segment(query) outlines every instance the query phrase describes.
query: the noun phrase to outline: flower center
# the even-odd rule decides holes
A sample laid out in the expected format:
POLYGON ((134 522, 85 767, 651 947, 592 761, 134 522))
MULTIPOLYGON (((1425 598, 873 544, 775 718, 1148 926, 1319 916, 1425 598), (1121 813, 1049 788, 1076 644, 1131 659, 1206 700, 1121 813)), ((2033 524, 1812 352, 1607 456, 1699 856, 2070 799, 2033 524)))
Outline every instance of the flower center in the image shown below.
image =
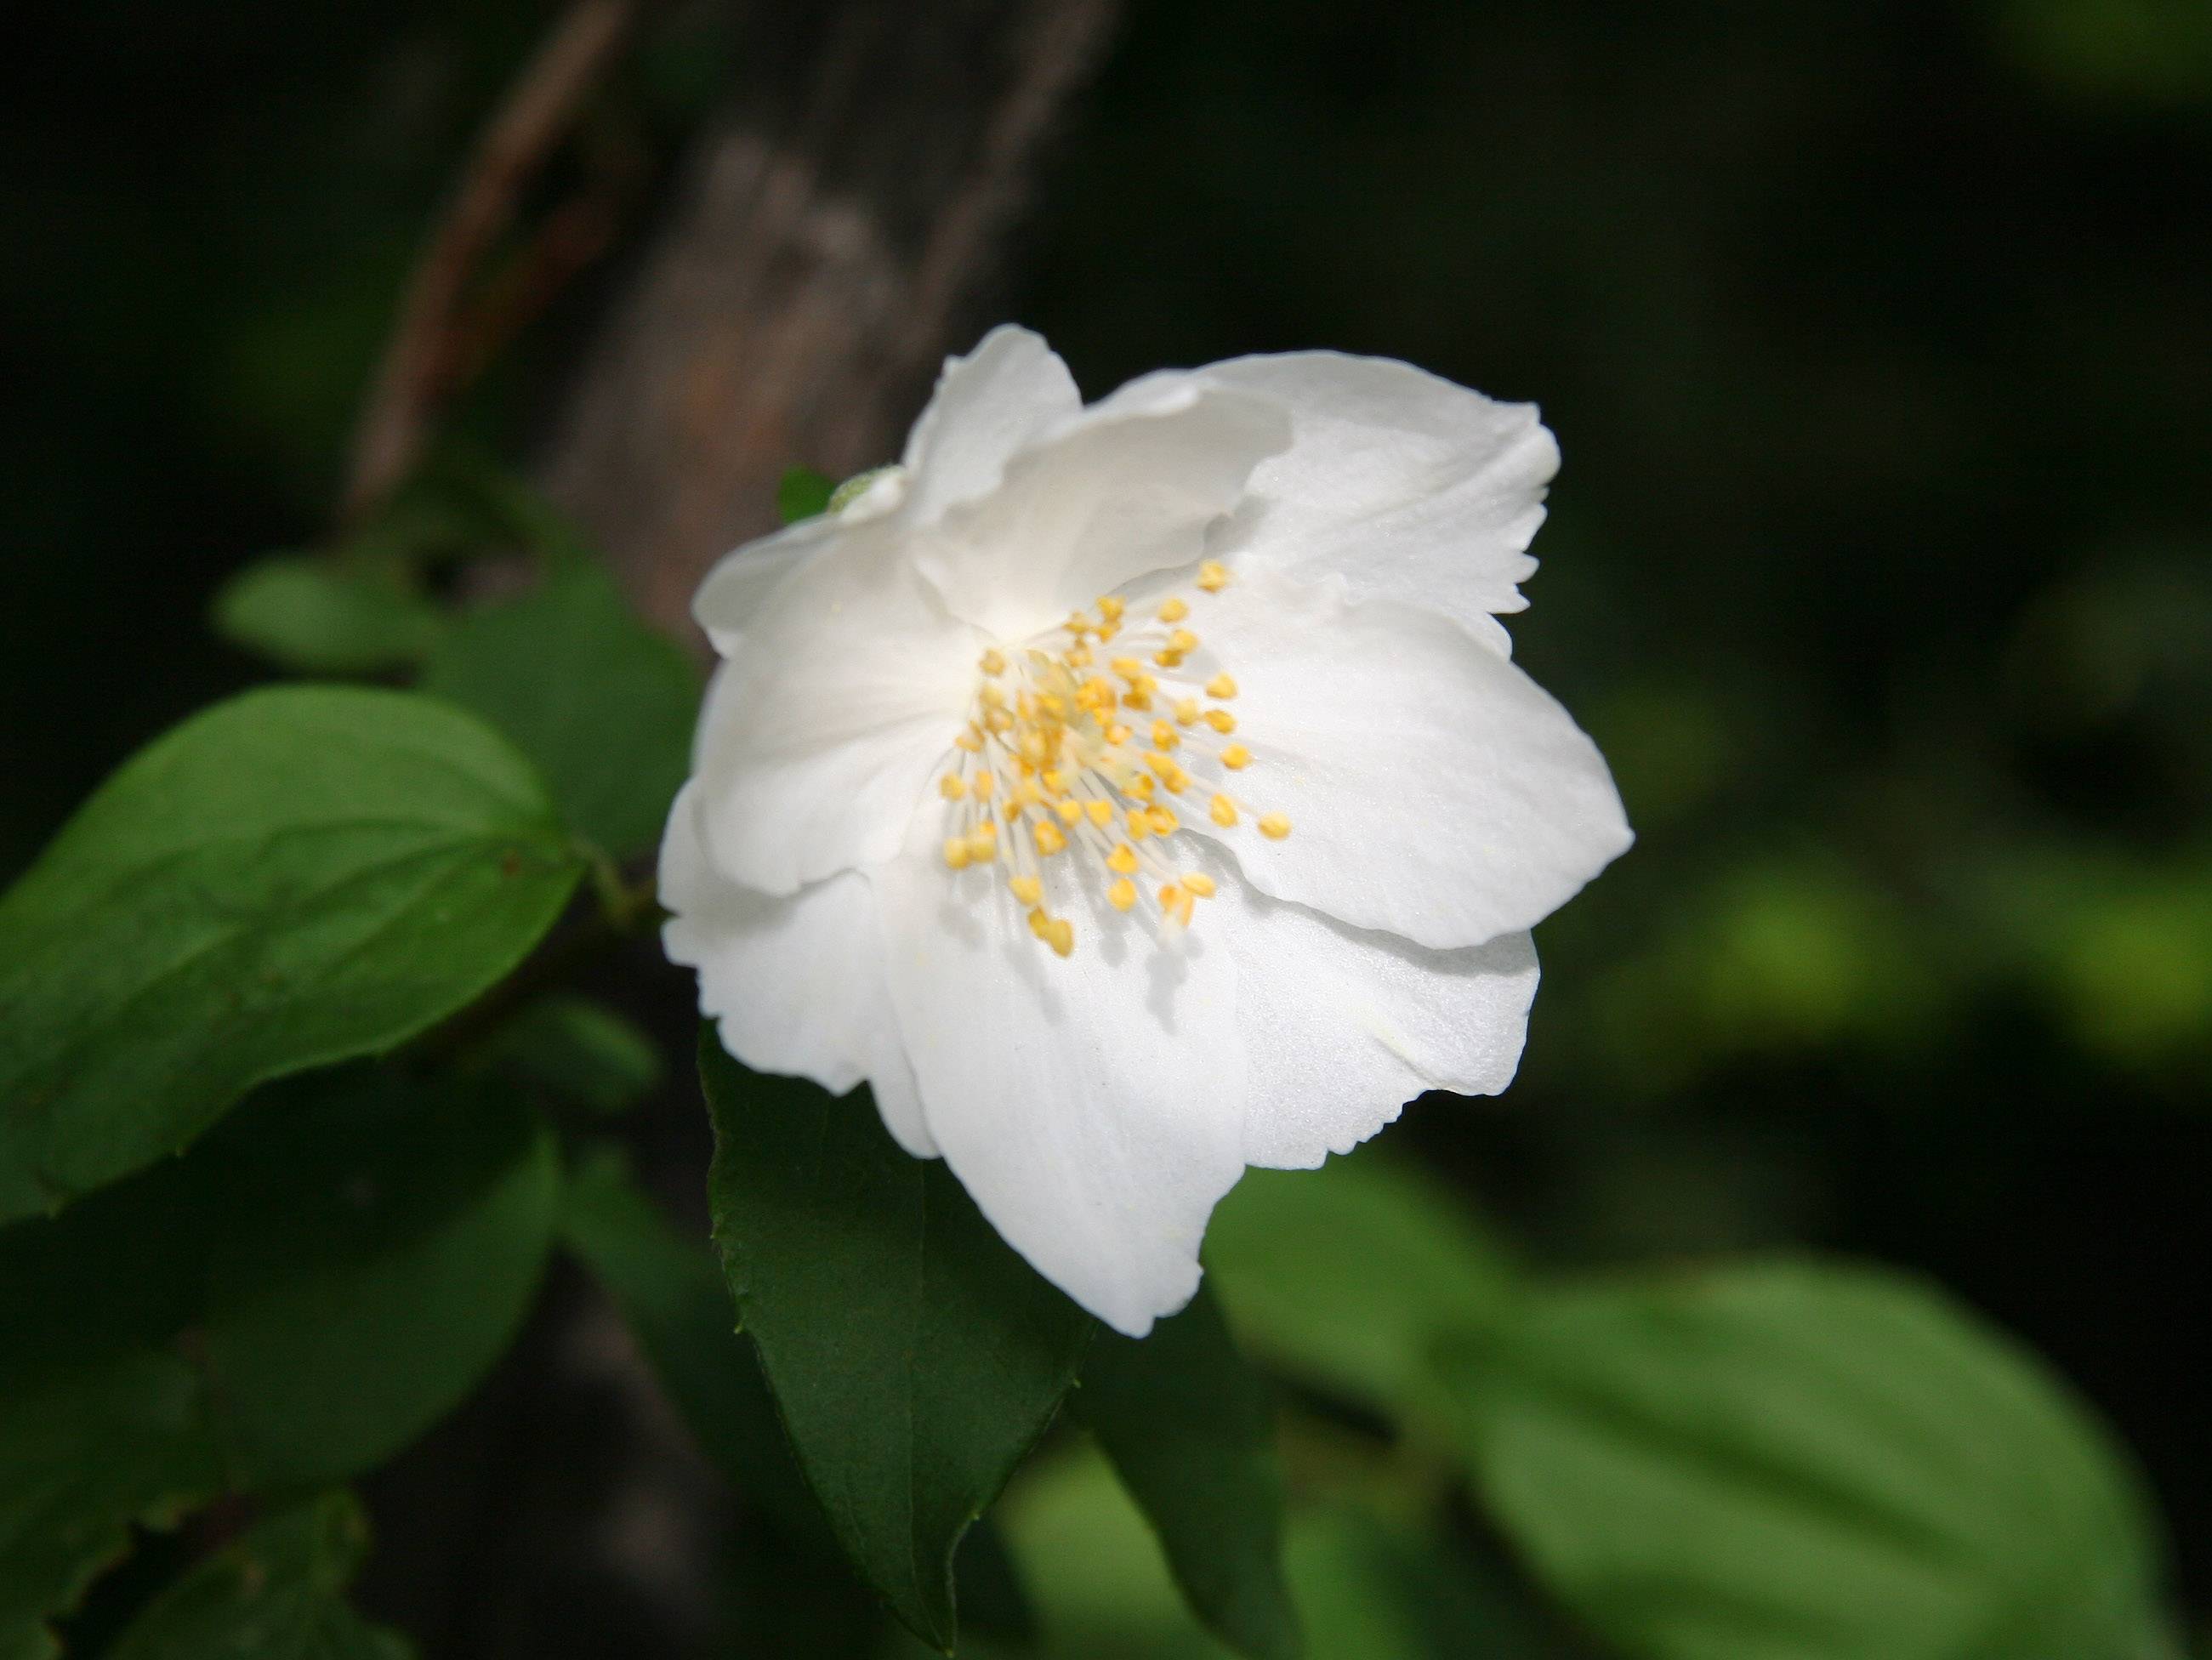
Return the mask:
MULTIPOLYGON (((1257 813, 1228 787, 1253 757, 1234 739, 1236 684, 1188 627, 1190 601, 1170 596, 1149 618, 1129 619, 1123 599, 1108 595, 1039 644, 983 653, 976 696, 951 769, 939 781, 949 815, 942 856, 951 869, 999 863, 1035 937, 1064 958, 1073 950, 1073 924, 1050 907, 1054 876, 1079 884, 1061 854, 1103 866, 1106 899, 1117 910, 1150 915, 1164 944, 1190 925, 1197 901, 1214 895, 1214 879, 1176 858, 1182 812, 1201 810, 1224 830, 1251 819, 1262 836, 1281 840, 1291 828, 1281 813, 1257 813), (1200 683, 1194 654, 1216 671, 1200 683)), ((1195 580, 1201 596, 1218 593, 1231 580, 1225 566, 1207 561, 1195 580)))

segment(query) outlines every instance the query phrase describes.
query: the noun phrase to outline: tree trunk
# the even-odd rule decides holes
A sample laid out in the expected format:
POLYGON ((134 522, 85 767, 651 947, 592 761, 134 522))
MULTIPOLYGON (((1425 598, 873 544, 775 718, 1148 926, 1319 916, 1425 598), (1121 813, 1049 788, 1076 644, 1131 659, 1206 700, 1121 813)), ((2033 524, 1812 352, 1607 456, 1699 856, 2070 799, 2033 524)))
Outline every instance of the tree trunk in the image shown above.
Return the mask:
POLYGON ((592 534, 648 616, 680 631, 690 595, 709 563, 737 542, 774 526, 774 487, 785 467, 803 462, 842 477, 890 457, 942 355, 966 344, 998 274, 1004 237, 1027 192, 1042 143, 1104 44, 1117 0, 811 0, 754 9, 734 95, 697 143, 665 221, 653 235, 556 422, 544 471, 550 492, 592 534))

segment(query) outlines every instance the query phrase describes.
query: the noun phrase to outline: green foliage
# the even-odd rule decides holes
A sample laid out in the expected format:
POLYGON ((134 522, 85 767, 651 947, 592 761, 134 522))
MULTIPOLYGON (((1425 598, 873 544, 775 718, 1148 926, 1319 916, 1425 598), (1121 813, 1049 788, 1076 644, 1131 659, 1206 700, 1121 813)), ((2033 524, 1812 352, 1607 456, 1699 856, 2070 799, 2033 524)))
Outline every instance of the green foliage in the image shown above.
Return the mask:
POLYGON ((787 526, 821 514, 828 509, 837 483, 828 476, 811 467, 795 466, 785 470, 779 483, 775 501, 781 521, 787 526))
POLYGON ((426 697, 384 690, 302 687, 247 693, 196 716, 137 754, 87 803, 0 904, 0 1219, 26 1216, 112 1180, 189 1142, 257 1081, 389 1048, 459 1008, 508 971, 551 924, 580 868, 529 764, 474 720, 426 697))
POLYGON ((597 1000, 562 993, 538 999, 496 1031, 470 1055, 469 1066, 527 1080, 596 1113, 611 1116, 627 1111, 659 1086, 665 1074, 660 1049, 635 1022, 597 1000))
POLYGON ((219 634, 295 673, 339 676, 375 673, 416 666, 427 654, 447 624, 441 608, 416 588, 404 568, 392 563, 343 562, 313 555, 278 555, 252 564, 226 584, 217 596, 211 618, 219 634))
POLYGON ((625 857, 657 842, 672 800, 688 773, 690 738, 700 696, 699 676, 678 646, 637 618, 604 568, 584 558, 558 561, 537 588, 464 615, 428 655, 422 689, 474 710, 507 734, 544 770, 566 824, 615 858, 625 857))
POLYGON ((406 1660, 412 1649, 397 1635, 364 1621, 343 1600, 343 1593, 368 1548, 369 1530, 359 1505, 348 1494, 336 1492, 273 1513, 228 1548, 197 1566, 148 1607, 107 1651, 109 1660, 406 1660))
POLYGON ((2157 1552, 2138 1493, 2098 1427, 2032 1361, 1936 1295, 1889 1274, 1805 1262, 1772 1262, 1697 1273, 1570 1284, 1528 1300, 1519 1318, 1452 1351, 1469 1462, 1489 1511, 1553 1593, 1627 1654, 1673 1660, 2131 1660, 2162 1651, 2154 1594, 2157 1552))
POLYGON ((701 1069, 716 1134, 710 1186, 715 1237, 744 1329, 753 1339, 799 1463, 852 1562, 902 1622, 947 1652, 956 1639, 952 1557, 960 1540, 1047 1424, 1073 1380, 1091 1323, 1001 1242, 942 1162, 914 1159, 891 1140, 864 1094, 834 1099, 811 1085, 750 1075, 728 1058, 708 1027, 701 1034, 701 1069))
POLYGON ((1300 1379, 1395 1418, 1442 1420, 1449 1413, 1429 1361, 1434 1343, 1443 1334, 1486 1329, 1511 1304, 1515 1280, 1497 1247, 1485 1238, 1463 1207, 1411 1171, 1370 1152, 1332 1160, 1318 1172, 1250 1171, 1214 1212, 1205 1247, 1212 1281, 1248 1343, 1300 1379))
POLYGON ((0 1330, 40 1335, 0 1352, 0 1644, 73 1602, 93 1572, 123 1552, 131 1520, 161 1523, 228 1487, 291 1491, 368 1470, 455 1405, 510 1342, 534 1290, 556 1220, 557 1170, 544 1132, 514 1104, 471 1087, 414 1085, 394 1073, 358 1072, 275 1087, 187 1156, 90 1197, 57 1219, 33 1219, 0 1231, 0 1330))
POLYGON ((1202 1288, 1194 1303, 1140 1341, 1102 1331, 1084 1367, 1080 1410, 1158 1535, 1173 1572, 1193 1609, 1229 1645, 1253 1660, 1291 1660, 1302 1651, 1298 1626, 1282 1575, 1282 1490, 1271 1393, 1240 1356, 1211 1292, 1202 1288))

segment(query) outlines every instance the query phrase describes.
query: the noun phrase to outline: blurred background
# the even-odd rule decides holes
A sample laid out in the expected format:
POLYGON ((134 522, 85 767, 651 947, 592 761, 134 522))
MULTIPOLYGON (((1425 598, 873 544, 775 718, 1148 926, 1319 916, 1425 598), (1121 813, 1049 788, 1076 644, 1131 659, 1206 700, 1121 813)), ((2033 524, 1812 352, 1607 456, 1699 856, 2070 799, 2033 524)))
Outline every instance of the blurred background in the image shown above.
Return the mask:
MULTIPOLYGON (((1316 344, 1401 357, 1501 397, 1539 401, 1565 453, 1516 651, 1599 739, 1642 837, 1635 851, 1537 935, 1547 968, 1522 1077, 1500 1101, 1427 1100, 1387 1139, 1458 1185, 1526 1255, 1556 1265, 1655 1261, 1784 1243, 1828 1247, 1919 1269, 2019 1335, 2069 1375, 2134 1448, 2171 1523, 2184 1602, 2212 1608, 2212 1426, 2186 1334, 2205 1321, 2212 1100, 2212 10, 2194 0, 1836 0, 1651 6, 1605 0, 1133 3, 1071 37, 1050 131, 1019 135, 1021 191, 916 362, 1006 316, 1042 330, 1093 397, 1148 368, 1316 344)), ((251 557, 331 538, 362 410, 404 283, 479 128, 557 15, 539 3, 91 0, 19 15, 0 94, 5 351, 0 511, 9 596, 0 632, 0 867, 11 874, 112 765, 161 727, 264 671, 204 625, 216 589, 251 557)), ((449 1654, 714 1652, 726 1623, 761 1635, 765 1561, 574 1286, 562 1283, 490 1394, 369 1489, 383 1543, 364 1598, 449 1654)), ((696 196, 699 144, 759 106, 799 130, 840 7, 650 10, 531 190, 533 209, 590 208, 446 415, 455 441, 566 488, 650 608, 658 541, 686 571, 772 519, 775 472, 799 462, 841 474, 892 449, 927 377, 902 371, 843 427, 817 404, 748 429, 711 524, 636 532, 578 463, 574 387, 606 374, 606 331, 696 196)), ((675 1086, 634 1129, 656 1183, 696 1212, 707 1138, 694 1092, 675 1086)), ((604 987, 682 1049, 689 987, 643 955, 604 987)), ((1006 8, 946 6, 937 26, 950 89, 1006 8)), ((805 380, 805 356, 738 358, 738 371, 805 380)), ((1047 1539, 1074 1490, 1031 1500, 1047 1539)))

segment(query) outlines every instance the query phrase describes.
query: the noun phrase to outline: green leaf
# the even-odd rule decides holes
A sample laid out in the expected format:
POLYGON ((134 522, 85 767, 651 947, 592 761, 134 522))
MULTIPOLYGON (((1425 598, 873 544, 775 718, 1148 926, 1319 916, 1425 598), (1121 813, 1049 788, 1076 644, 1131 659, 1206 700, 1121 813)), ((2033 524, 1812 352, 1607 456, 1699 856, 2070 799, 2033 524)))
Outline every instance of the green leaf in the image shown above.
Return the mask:
POLYGON ((784 471, 778 486, 776 504, 781 523, 787 526, 826 512, 836 485, 830 477, 811 467, 795 466, 784 471))
POLYGON ((1273 1406, 1267 1387, 1241 1358, 1211 1294, 1203 1289, 1191 1304, 1140 1341, 1102 1331, 1085 1365, 1081 1408, 1125 1484, 1158 1534, 1174 1574, 1195 1614, 1231 1646, 1255 1660, 1289 1660, 1301 1652, 1298 1625, 1282 1572, 1282 1481, 1275 1450, 1273 1406))
POLYGON ((1356 1656, 1364 1660, 1533 1660, 1553 1653, 1501 1576, 1421 1535, 1356 1510, 1342 1507, 1299 1517, 1288 1541, 1286 1560, 1314 1654, 1326 1657, 1356 1656))
MULTIPOLYGON (((583 1157, 568 1181, 564 1207, 564 1239, 617 1304, 659 1378, 703 1450, 744 1498, 763 1511, 809 1559, 781 1566, 786 1578, 795 1569, 815 1582, 814 1601, 860 1594, 826 1518, 793 1458, 753 1347, 738 1333, 735 1307, 710 1241, 684 1237, 630 1177, 621 1150, 601 1146, 583 1157)), ((958 1554, 958 1582, 971 1627, 1026 1636, 1032 1622, 1014 1570, 988 1519, 969 1530, 958 1554)), ((873 1601, 862 1600, 871 1620, 873 1601)))
POLYGON ((510 970, 558 915, 580 868, 526 762, 468 715, 412 693, 294 686, 249 693, 202 713, 143 751, 106 781, 0 903, 0 1222, 46 1210, 186 1145, 258 1081, 392 1047, 461 1007, 510 970))
POLYGON ((610 1116, 629 1110, 660 1085, 665 1074, 661 1053, 650 1037, 625 1016, 593 999, 563 993, 536 1000, 470 1055, 468 1067, 530 1080, 558 1096, 610 1116))
POLYGON ((199 1341, 222 1408, 234 1479, 245 1487, 297 1488, 347 1478, 382 1463, 458 1403, 508 1347, 530 1306, 559 1221, 560 1170, 552 1136, 511 1098, 465 1087, 402 1091, 397 1080, 372 1076, 353 1088, 330 1086, 244 1139, 224 1183, 235 1219, 211 1240, 199 1341))
MULTIPOLYGON (((128 1552, 132 1523, 163 1523, 220 1487, 220 1465, 200 1376, 179 1356, 149 1351, 110 1355, 95 1363, 52 1367, 45 1377, 0 1379, 0 1656, 44 1656, 59 1652, 43 1621, 74 1608, 97 1574, 128 1552)), ((45 1332, 11 1322, 9 1343, 43 1343, 45 1332)))
POLYGON ((580 1162, 569 1179, 562 1225, 564 1242, 605 1289, 633 1332, 663 1385, 708 1456, 745 1497, 797 1537, 831 1544, 826 1522, 793 1461, 752 1347, 738 1335, 736 1309, 709 1239, 685 1240, 634 1182, 618 1150, 599 1147, 580 1162))
POLYGON ((75 1602, 94 1573, 125 1551, 132 1520, 160 1525, 232 1485, 295 1489, 369 1468, 452 1408, 505 1349, 527 1310, 551 1236, 558 1194, 550 1138, 520 1107, 468 1087, 413 1088, 388 1073, 358 1072, 296 1081, 272 1090, 187 1155, 93 1196, 56 1219, 32 1219, 0 1231, 0 1652, 75 1602))
POLYGON ((413 587, 401 568, 391 562, 344 562, 331 556, 290 555, 262 559, 234 576, 218 593, 213 610, 214 626, 224 637, 295 673, 336 675, 372 674, 419 664, 447 622, 440 607, 413 587))
POLYGON ((893 1143, 866 1094, 835 1098, 808 1085, 749 1075, 726 1055, 709 1028, 702 1031, 701 1067, 716 1138, 710 1189, 716 1238, 744 1328, 753 1338, 800 1465, 854 1566, 904 1624, 948 1653, 956 1636, 952 1562, 958 1541, 1048 1423, 1073 1377, 1091 1322, 1000 1240, 941 1161, 915 1159, 893 1143))
POLYGON ((343 1596, 368 1548, 367 1520, 351 1495, 340 1492, 325 1495, 267 1517, 228 1548, 196 1566, 147 1607, 107 1651, 108 1660, 404 1660, 413 1651, 403 1638, 361 1619, 343 1596))
POLYGON ((1606 1280, 1530 1298, 1520 1319, 1453 1358, 1470 1461, 1489 1511, 1554 1595, 1627 1655, 1699 1660, 2133 1660, 2160 1651, 2154 1529, 2124 1463, 2081 1407, 2029 1357, 1926 1287, 1866 1269, 1778 1261, 1705 1273, 1606 1280))
POLYGON ((544 771, 566 823, 617 859, 655 844, 676 791, 689 774, 690 738, 700 701, 700 676, 678 646, 637 617, 605 569, 592 562, 569 559, 554 567, 538 587, 513 599, 460 617, 429 655, 422 689, 475 710, 507 734, 544 771))
POLYGON ((1248 1345, 1292 1375, 1389 1416, 1431 1420, 1449 1414, 1449 1404, 1438 1393, 1430 1357, 1439 1336, 1490 1326, 1514 1300, 1514 1275, 1498 1248, 1480 1234, 1460 1202, 1402 1167, 1370 1151, 1335 1158, 1315 1171, 1251 1171, 1216 1208, 1205 1245, 1211 1281, 1248 1345))

